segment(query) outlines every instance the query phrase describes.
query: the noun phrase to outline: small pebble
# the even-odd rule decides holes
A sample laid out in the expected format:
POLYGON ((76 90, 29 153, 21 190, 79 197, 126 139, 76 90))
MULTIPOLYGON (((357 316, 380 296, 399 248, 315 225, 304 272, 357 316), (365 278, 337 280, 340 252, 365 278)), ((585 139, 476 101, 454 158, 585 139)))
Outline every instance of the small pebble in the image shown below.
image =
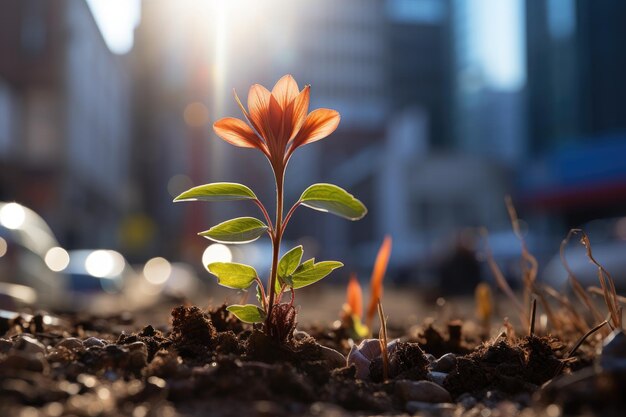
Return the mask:
POLYGON ((329 367, 329 369, 333 369, 345 367, 347 363, 346 357, 339 352, 333 349, 324 346, 320 346, 321 350, 320 355, 325 360, 329 367))
POLYGON ((15 349, 29 353, 40 353, 44 354, 46 349, 45 350, 45 346, 36 339, 30 336, 25 335, 21 335, 14 341, 14 347, 15 349))
POLYGON ((79 351, 83 351, 84 349, 83 343, 80 339, 72 337, 64 339, 56 345, 58 346, 56 347, 63 347, 71 351, 77 352, 79 351))
MULTIPOLYGON (((369 368, 371 361, 381 356, 381 348, 379 339, 363 339, 359 345, 353 345, 348 355, 347 360, 348 366, 354 364, 357 369, 356 376, 360 379, 369 379, 369 368)), ((387 349, 389 355, 397 348, 397 340, 393 340, 387 344, 387 349)))
POLYGON ((359 379, 367 379, 369 376, 369 368, 371 360, 361 353, 356 345, 353 345, 349 353, 347 358, 347 362, 348 366, 353 365, 356 367, 356 377, 359 379))
POLYGON ((91 347, 104 347, 106 343, 102 340, 95 337, 89 337, 89 338, 83 341, 83 345, 88 348, 91 347))
POLYGON ((401 380, 396 382, 395 387, 396 393, 405 401, 417 401, 435 403, 440 403, 451 402, 452 400, 450 393, 445 389, 435 383, 428 381, 419 381, 401 380))
POLYGON ((443 386, 444 380, 448 377, 448 373, 432 371, 428 373, 428 378, 433 382, 441 386, 443 386))
POLYGON ((74 355, 68 349, 61 347, 56 347, 50 351, 46 357, 47 361, 51 363, 64 362, 71 361, 74 355))
POLYGON ((137 341, 124 346, 131 352, 134 352, 138 351, 145 352, 146 356, 147 356, 148 351, 147 347, 145 343, 140 341, 137 341))
POLYGON ((133 369, 140 369, 147 365, 148 351, 146 344, 140 341, 138 341, 125 346, 129 349, 129 367, 133 369))
POLYGON ((406 410, 410 413, 422 412, 431 413, 439 415, 443 412, 448 411, 453 411, 456 409, 456 405, 452 403, 434 403, 418 401, 409 401, 406 405, 406 410))
POLYGON ((451 372, 455 368, 456 364, 456 356, 452 353, 447 353, 435 361, 432 365, 432 370, 439 372, 451 372))
POLYGON ((17 351, 8 355, 2 363, 2 369, 26 370, 36 372, 42 372, 49 367, 42 354, 36 354, 21 352, 17 351))

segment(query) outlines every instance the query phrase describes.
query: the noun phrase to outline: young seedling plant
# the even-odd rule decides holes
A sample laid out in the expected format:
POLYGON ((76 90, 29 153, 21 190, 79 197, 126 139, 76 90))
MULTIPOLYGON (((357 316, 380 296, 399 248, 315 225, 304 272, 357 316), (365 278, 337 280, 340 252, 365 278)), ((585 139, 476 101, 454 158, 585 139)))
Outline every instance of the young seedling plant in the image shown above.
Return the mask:
POLYGON ((341 316, 346 323, 354 338, 361 339, 371 335, 372 322, 383 294, 383 283, 392 247, 392 238, 388 235, 384 239, 378 251, 370 280, 370 298, 366 318, 366 324, 363 323, 363 293, 356 274, 352 274, 347 286, 346 297, 346 302, 343 306, 341 316))
POLYGON ((229 117, 218 120, 213 126, 217 135, 230 144, 245 148, 254 148, 262 152, 270 163, 274 176, 276 191, 276 210, 274 223, 265 206, 249 187, 236 183, 211 183, 191 188, 180 195, 173 201, 213 201, 246 200, 253 202, 260 210, 264 221, 251 217, 242 217, 228 220, 198 234, 218 243, 235 244, 249 243, 267 234, 272 242, 272 264, 269 276, 265 285, 253 267, 245 264, 230 262, 215 262, 207 265, 208 270, 216 276, 219 284, 234 289, 245 290, 256 283, 258 304, 232 305, 226 308, 242 321, 249 323, 264 323, 266 333, 280 339, 285 339, 285 328, 293 325, 295 319, 294 290, 313 284, 344 264, 336 261, 315 262, 313 258, 302 263, 303 246, 294 247, 279 258, 280 246, 287 224, 298 207, 303 206, 316 210, 331 213, 350 220, 359 220, 367 213, 367 209, 360 201, 343 189, 333 184, 317 183, 307 188, 283 216, 285 171, 291 157, 297 148, 324 138, 334 132, 340 121, 340 114, 334 110, 321 108, 308 113, 310 92, 309 84, 300 90, 292 75, 285 75, 276 83, 271 92, 259 84, 254 85, 249 89, 247 110, 235 92, 235 99, 246 120, 229 117), (286 291, 291 291, 291 303, 281 304, 281 298, 286 291))

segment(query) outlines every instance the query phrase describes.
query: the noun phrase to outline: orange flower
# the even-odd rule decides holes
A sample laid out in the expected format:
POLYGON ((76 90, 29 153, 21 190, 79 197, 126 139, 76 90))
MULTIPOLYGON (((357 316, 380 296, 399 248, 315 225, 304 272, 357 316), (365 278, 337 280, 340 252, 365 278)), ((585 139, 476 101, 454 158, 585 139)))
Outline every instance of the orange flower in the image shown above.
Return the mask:
POLYGON ((356 274, 352 273, 347 288, 346 301, 349 311, 350 315, 355 315, 361 319, 362 313, 362 290, 358 280, 356 274))
POLYGON ((284 75, 275 85, 271 92, 261 85, 255 84, 250 88, 248 96, 248 110, 243 106, 236 93, 235 98, 243 113, 247 123, 240 119, 229 117, 218 120, 213 126, 216 134, 226 141, 236 146, 259 149, 266 155, 275 171, 282 172, 294 150, 301 146, 324 138, 334 132, 339 123, 340 115, 336 110, 321 108, 308 113, 310 88, 307 84, 301 91, 292 75, 284 75))
POLYGON ((371 288, 370 301, 367 312, 367 325, 370 329, 374 315, 377 310, 377 305, 383 294, 383 281, 391 253, 392 245, 392 236, 386 235, 378 251, 370 281, 371 288))

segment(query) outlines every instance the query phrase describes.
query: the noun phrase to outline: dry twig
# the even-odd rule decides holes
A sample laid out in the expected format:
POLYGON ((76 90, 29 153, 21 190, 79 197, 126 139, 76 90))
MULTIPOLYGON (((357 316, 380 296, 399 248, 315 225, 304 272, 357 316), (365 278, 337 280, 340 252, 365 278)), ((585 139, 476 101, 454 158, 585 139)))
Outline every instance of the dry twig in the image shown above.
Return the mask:
POLYGON ((381 353, 383 364, 383 381, 388 381, 389 359, 387 348, 387 342, 388 344, 387 336, 386 317, 385 319, 383 308, 380 299, 378 299, 377 305, 380 324, 379 339, 381 347, 381 353))

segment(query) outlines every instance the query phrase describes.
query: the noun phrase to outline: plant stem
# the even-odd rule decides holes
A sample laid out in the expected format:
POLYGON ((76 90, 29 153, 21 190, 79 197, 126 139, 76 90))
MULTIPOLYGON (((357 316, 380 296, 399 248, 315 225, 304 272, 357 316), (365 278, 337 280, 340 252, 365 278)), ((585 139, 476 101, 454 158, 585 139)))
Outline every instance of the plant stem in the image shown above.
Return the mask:
POLYGON ((291 217, 295 211, 299 206, 300 205, 300 201, 299 201, 293 205, 286 215, 283 223, 282 226, 283 232, 286 227, 291 217))
POLYGON ((272 260, 272 265, 268 284, 269 300, 265 327, 268 332, 271 321, 271 317, 275 300, 275 290, 277 275, 277 269, 279 258, 280 245, 283 232, 282 228, 283 214, 284 184, 284 170, 275 171, 276 189, 276 195, 277 199, 276 208, 276 219, 272 241, 272 247, 273 251, 272 260))
POLYGON ((259 199, 256 199, 252 201, 258 206, 265 218, 269 227, 269 231, 273 233, 273 225, 270 218, 268 213, 264 206, 259 199))

